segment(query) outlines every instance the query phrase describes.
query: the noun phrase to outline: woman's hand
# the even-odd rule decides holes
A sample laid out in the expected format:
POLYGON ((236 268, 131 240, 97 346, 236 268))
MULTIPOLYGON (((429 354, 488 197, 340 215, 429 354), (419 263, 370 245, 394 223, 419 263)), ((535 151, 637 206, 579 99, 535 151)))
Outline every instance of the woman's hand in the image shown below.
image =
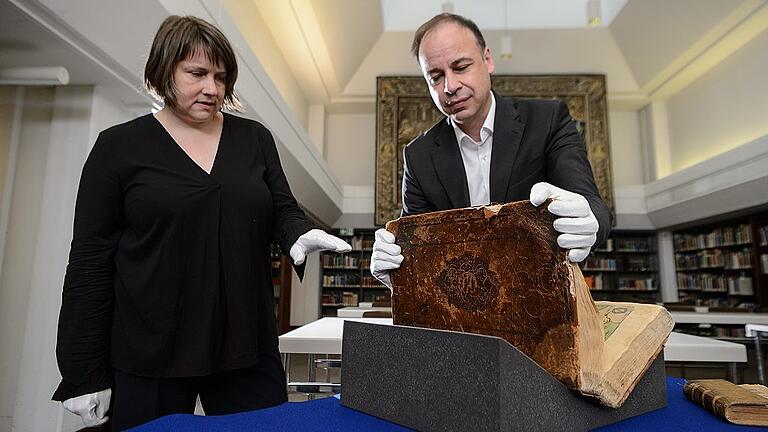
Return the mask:
POLYGON ((110 406, 111 394, 111 387, 99 392, 83 395, 68 399, 63 402, 64 408, 73 413, 80 416, 86 427, 93 427, 106 423, 109 418, 106 414, 110 406))
POLYGON ((290 255, 296 265, 304 263, 306 256, 313 252, 327 250, 342 253, 351 251, 351 247, 348 243, 341 239, 331 235, 319 229, 312 229, 298 238, 290 250, 290 255))

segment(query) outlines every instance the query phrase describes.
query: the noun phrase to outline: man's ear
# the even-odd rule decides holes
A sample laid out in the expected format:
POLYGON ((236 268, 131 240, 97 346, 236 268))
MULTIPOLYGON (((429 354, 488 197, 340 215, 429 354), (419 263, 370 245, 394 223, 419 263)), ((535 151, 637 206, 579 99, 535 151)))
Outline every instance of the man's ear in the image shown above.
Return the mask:
POLYGON ((484 61, 487 65, 488 73, 491 74, 495 71, 495 66, 493 58, 489 47, 486 47, 484 51, 483 56, 484 61))

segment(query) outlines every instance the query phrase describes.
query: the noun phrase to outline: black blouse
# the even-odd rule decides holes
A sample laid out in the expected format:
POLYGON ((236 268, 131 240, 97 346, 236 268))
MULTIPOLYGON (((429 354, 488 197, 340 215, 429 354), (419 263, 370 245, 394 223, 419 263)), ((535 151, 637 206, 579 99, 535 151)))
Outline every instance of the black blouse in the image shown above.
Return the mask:
POLYGON ((182 150, 152 114, 102 131, 84 166, 76 204, 73 240, 64 284, 58 332, 57 359, 63 379, 52 399, 62 400, 112 387, 111 368, 145 377, 174 377, 197 376, 256 365, 259 352, 278 350, 268 244, 275 241, 286 254, 298 237, 313 227, 295 201, 285 177, 272 136, 263 124, 226 114, 219 145, 210 175, 201 168, 182 150))

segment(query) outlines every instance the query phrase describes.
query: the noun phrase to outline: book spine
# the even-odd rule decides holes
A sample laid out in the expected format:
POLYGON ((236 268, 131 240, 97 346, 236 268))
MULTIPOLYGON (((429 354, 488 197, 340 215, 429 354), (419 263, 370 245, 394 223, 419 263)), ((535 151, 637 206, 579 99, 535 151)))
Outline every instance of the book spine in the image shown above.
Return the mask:
POLYGON ((728 420, 726 414, 726 409, 728 405, 724 398, 716 395, 714 391, 709 391, 702 386, 696 383, 686 383, 683 390, 685 395, 692 401, 702 406, 707 410, 724 419, 728 420))

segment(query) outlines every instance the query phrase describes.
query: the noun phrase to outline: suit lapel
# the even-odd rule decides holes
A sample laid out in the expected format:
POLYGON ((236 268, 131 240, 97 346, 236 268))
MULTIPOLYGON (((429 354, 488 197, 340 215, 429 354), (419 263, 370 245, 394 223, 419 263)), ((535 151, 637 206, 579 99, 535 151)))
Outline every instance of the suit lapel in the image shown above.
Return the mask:
POLYGON ((490 171, 490 202, 495 203, 505 202, 507 189, 512 173, 514 164, 521 142, 525 125, 521 122, 519 113, 511 100, 506 100, 494 91, 496 103, 496 110, 494 124, 493 142, 490 171))
POLYGON ((440 126, 440 130, 435 139, 435 147, 432 153, 432 158, 435 169, 440 180, 452 204, 453 208, 459 208, 466 207, 470 205, 468 186, 465 170, 456 138, 454 130, 447 120, 444 120, 440 126))

